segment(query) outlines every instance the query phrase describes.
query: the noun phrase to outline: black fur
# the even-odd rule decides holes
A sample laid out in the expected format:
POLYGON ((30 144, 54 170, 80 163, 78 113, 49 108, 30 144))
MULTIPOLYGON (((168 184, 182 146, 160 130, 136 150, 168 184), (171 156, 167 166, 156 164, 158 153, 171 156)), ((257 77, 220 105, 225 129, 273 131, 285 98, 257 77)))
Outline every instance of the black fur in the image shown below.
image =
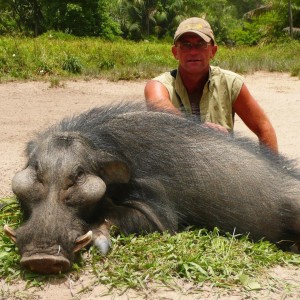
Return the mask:
MULTIPOLYGON (((17 195, 22 204, 34 212, 36 203, 46 201, 47 186, 56 182, 58 196, 61 190, 67 190, 62 182, 72 179, 69 174, 66 178, 61 175, 65 170, 60 166, 75 164, 85 176, 89 174, 101 177, 107 185, 106 194, 96 203, 84 203, 85 199, 61 198, 55 218, 64 218, 64 211, 68 210, 68 214, 80 220, 78 224, 85 224, 82 229, 72 228, 72 221, 65 225, 70 230, 77 230, 79 235, 88 227, 92 228, 109 220, 125 233, 140 233, 167 230, 174 233, 188 225, 193 225, 211 229, 217 226, 223 231, 249 234, 254 239, 265 238, 275 243, 283 240, 300 241, 300 174, 289 161, 246 139, 233 137, 205 127, 190 120, 164 112, 146 112, 141 104, 125 103, 117 106, 95 108, 78 116, 67 119, 37 136, 36 140, 29 143, 27 149, 29 167, 37 165, 37 173, 43 183, 43 189, 39 192, 38 183, 34 183, 32 198, 39 199, 34 203, 26 197, 17 195), (112 163, 120 167, 120 172, 112 173, 106 171, 106 166, 112 163), (39 169, 40 159, 44 163, 39 169), (50 174, 44 179, 45 173, 50 174)), ((29 217, 26 228, 35 226, 29 217)), ((76 170, 74 177, 79 177, 76 170)), ((23 235, 29 234, 22 230, 23 235)))

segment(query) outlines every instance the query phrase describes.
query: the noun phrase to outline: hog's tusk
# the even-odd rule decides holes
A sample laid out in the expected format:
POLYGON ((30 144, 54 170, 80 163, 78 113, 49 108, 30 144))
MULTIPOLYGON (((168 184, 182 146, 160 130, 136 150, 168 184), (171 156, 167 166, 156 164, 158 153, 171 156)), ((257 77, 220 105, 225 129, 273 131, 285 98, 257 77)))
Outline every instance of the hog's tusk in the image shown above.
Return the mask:
POLYGON ((16 234, 14 230, 7 225, 4 225, 4 231, 7 236, 15 243, 16 243, 16 234))
POLYGON ((58 249, 57 255, 59 255, 61 251, 61 246, 59 244, 58 249))
POLYGON ((92 241, 92 237, 93 237, 92 231, 88 231, 85 235, 83 235, 76 239, 75 244, 76 244, 73 250, 74 253, 79 251, 81 249, 87 245, 92 241))

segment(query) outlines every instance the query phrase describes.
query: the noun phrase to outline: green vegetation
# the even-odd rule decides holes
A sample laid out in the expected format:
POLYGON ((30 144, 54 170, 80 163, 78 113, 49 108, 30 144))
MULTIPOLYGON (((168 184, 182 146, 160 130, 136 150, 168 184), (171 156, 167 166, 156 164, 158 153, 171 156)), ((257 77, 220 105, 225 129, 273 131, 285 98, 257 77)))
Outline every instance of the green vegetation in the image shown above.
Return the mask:
POLYGON ((10 280, 19 279, 21 275, 21 271, 18 265, 20 258, 19 254, 16 252, 14 243, 4 234, 3 230, 3 226, 8 223, 11 227, 15 228, 20 225, 21 218, 21 214, 17 202, 13 199, 6 198, 0 200, 0 224, 1 228, 0 235, 0 278, 10 278, 10 280))
MULTIPOLYGON (((210 282, 216 286, 224 287, 243 286, 248 289, 255 288, 260 288, 259 277, 270 267, 276 265, 291 266, 300 264, 300 256, 288 253, 284 253, 268 242, 264 241, 253 243, 245 237, 237 237, 230 234, 222 237, 217 229, 211 232, 197 229, 191 229, 175 235, 153 233, 145 236, 118 236, 113 239, 113 247, 107 257, 100 256, 94 247, 82 253, 82 257, 73 267, 71 274, 77 277, 83 274, 85 270, 91 270, 95 277, 95 283, 101 283, 110 287, 143 288, 148 282, 170 282, 174 279, 178 278, 198 284, 205 282, 210 282)), ((31 273, 22 269, 19 264, 20 257, 17 253, 17 250, 10 240, 1 231, 0 236, 0 277, 9 281, 20 279, 27 280, 29 285, 39 285, 56 276, 44 276, 31 273)), ((18 227, 21 217, 18 205, 14 199, 1 199, 0 204, 0 212, 1 228, 6 223, 14 228, 18 227)))
MULTIPOLYGON (((79 77, 86 78, 106 78, 110 80, 123 80, 148 79, 162 72, 175 68, 177 64, 171 53, 171 43, 133 42, 121 40, 112 42, 98 38, 80 38, 69 35, 50 32, 36 38, 21 38, 1 37, 0 42, 0 82, 12 80, 48 80, 53 82, 53 78, 60 79, 67 79, 79 77)), ((232 48, 221 46, 212 64, 241 73, 253 72, 258 70, 288 72, 295 76, 300 76, 300 61, 297 53, 300 53, 300 41, 287 41, 279 43, 253 47, 241 46, 232 48)))
MULTIPOLYGON (((282 29, 290 27, 300 28, 300 0, 216 0, 212 1, 200 0, 78 0, 52 0, 51 2, 44 0, 0 0, 0 35, 13 35, 38 36, 48 31, 53 30, 84 37, 91 36, 114 40, 120 38, 137 41, 146 40, 170 40, 180 21, 191 16, 204 17, 211 23, 219 44, 232 44, 255 45, 266 42, 275 41, 280 37, 290 35, 282 29)), ((294 38, 298 38, 295 33, 294 38)))
POLYGON ((172 37, 180 21, 191 16, 205 17, 210 23, 214 31, 220 50, 214 61, 215 65, 241 73, 252 72, 258 70, 289 72, 295 76, 300 76, 299 44, 300 34, 300 0, 217 0, 213 1, 191 0, 81 0, 74 1, 66 0, 54 0, 50 2, 43 0, 0 0, 0 82, 12 80, 50 80, 52 87, 58 86, 60 80, 77 77, 90 78, 105 78, 109 80, 123 80, 148 79, 162 72, 176 67, 176 63, 170 52, 172 37))

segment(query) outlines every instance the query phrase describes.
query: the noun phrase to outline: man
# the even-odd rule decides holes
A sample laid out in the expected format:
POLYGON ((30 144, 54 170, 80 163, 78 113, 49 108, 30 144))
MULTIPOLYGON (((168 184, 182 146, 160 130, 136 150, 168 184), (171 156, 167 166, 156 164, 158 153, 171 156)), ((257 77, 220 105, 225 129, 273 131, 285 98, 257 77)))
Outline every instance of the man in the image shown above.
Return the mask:
POLYGON ((181 114, 182 110, 188 115, 192 115, 199 118, 201 122, 206 123, 208 126, 217 128, 221 130, 232 131, 234 124, 234 115, 236 112, 243 121, 257 136, 260 142, 268 147, 277 154, 278 150, 277 138, 273 127, 265 113, 247 89, 242 77, 235 73, 210 65, 210 60, 216 55, 217 47, 212 29, 208 22, 200 18, 193 17, 186 20, 179 24, 174 36, 174 44, 172 47, 173 56, 178 60, 178 69, 160 75, 147 83, 145 87, 145 96, 148 109, 162 109, 181 114))

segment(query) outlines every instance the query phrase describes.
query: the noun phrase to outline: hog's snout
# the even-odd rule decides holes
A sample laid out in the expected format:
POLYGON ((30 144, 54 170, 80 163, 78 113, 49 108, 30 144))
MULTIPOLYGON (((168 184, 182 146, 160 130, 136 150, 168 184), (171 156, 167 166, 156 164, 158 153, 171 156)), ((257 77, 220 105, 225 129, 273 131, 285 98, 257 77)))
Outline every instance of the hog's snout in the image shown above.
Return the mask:
MULTIPOLYGON (((66 252, 61 245, 55 245, 51 247, 41 247, 41 245, 34 243, 26 243, 24 248, 21 252, 22 257, 20 262, 23 267, 34 272, 42 274, 55 274, 62 273, 67 271, 71 268, 72 264, 72 257, 71 253, 66 252)), ((92 231, 88 231, 87 233, 77 238, 74 243, 72 252, 75 253, 92 242, 93 238, 93 234, 92 231)), ((4 226, 4 231, 10 238, 14 242, 18 242, 17 234, 15 230, 11 228, 7 225, 4 226)))
MULTIPOLYGON (((62 255, 61 250, 61 246, 58 246, 58 251, 56 255, 43 253, 29 254, 23 255, 20 262, 21 262, 22 266, 34 272, 44 274, 55 274, 62 273, 68 271, 71 267, 72 263, 69 259, 62 255)), ((92 240, 92 230, 83 235, 76 239, 74 248, 72 252, 77 252, 84 247, 89 244, 92 240)), ((46 251, 48 249, 43 249, 46 251)))
POLYGON ((69 270, 71 266, 71 264, 69 260, 63 256, 47 255, 36 254, 29 257, 22 257, 21 262, 22 266, 34 272, 42 274, 56 274, 65 272, 69 270))

